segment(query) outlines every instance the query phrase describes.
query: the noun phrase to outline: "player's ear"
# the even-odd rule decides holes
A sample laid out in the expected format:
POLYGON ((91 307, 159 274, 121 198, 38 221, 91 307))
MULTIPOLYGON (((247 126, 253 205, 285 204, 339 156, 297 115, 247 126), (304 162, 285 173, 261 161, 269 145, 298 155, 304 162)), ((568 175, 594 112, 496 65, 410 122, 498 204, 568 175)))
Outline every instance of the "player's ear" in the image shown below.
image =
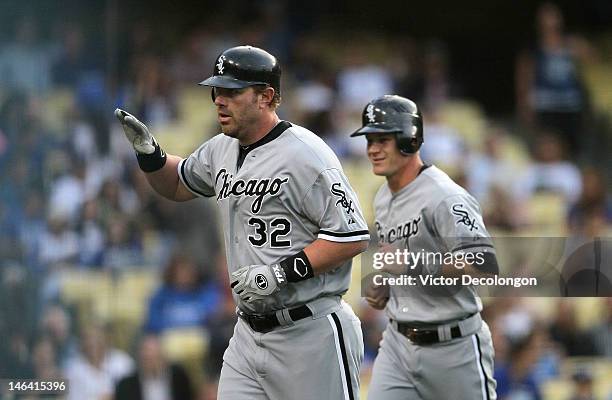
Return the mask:
POLYGON ((271 107, 273 100, 275 92, 275 89, 269 86, 266 86, 260 93, 260 101, 259 103, 261 108, 271 107))

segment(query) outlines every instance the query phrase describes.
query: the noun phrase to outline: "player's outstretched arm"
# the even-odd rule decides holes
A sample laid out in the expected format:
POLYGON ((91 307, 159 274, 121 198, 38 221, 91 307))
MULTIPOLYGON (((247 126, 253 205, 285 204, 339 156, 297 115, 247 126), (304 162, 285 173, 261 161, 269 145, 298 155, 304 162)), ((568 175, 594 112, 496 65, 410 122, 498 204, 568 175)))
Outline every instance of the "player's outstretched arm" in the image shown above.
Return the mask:
POLYGON ((180 157, 166 154, 160 147, 156 140, 149 132, 148 127, 132 115, 121 109, 116 109, 114 113, 121 124, 125 134, 135 150, 139 165, 145 174, 147 180, 156 192, 166 198, 176 201, 185 201, 197 197, 189 191, 185 187, 179 179, 177 167, 181 159, 180 157))
POLYGON ((167 160, 165 165, 159 170, 145 174, 146 178, 149 183, 157 193, 168 199, 176 201, 185 201, 193 199, 197 197, 185 187, 185 186, 180 180, 178 174, 178 165, 183 158, 173 155, 167 155, 167 160))

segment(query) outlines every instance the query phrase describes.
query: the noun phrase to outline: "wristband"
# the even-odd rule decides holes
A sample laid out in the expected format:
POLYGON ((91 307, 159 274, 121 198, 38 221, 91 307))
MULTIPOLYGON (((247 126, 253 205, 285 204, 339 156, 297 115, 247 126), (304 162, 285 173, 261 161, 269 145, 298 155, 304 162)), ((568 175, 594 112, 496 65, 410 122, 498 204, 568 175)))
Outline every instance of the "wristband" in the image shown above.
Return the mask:
POLYGON ((155 147, 155 151, 151 154, 147 154, 137 153, 136 155, 139 166, 141 170, 148 173, 157 171, 163 167, 167 161, 167 157, 166 153, 162 150, 157 142, 153 141, 155 147))
POLYGON ((294 255, 290 256, 279 263, 285 274, 288 282, 297 282, 314 277, 314 271, 308 258, 303 250, 294 255))

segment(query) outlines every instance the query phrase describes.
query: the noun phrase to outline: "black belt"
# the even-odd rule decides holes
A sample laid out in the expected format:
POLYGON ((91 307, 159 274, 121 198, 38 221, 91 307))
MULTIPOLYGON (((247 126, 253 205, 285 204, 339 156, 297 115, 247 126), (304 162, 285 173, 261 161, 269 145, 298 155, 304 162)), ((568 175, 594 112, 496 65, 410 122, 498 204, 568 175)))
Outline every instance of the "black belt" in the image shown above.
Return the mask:
MULTIPOLYGON (((271 331, 275 328, 281 326, 281 324, 276 315, 276 313, 272 313, 263 315, 254 315, 248 314, 239 309, 237 313, 240 318, 242 318, 251 328, 251 329, 257 332, 264 333, 271 331)), ((297 321, 313 315, 311 310, 305 305, 288 310, 288 313, 292 321, 297 321)))
MULTIPOLYGON (((404 335, 412 342, 418 345, 426 345, 438 343, 442 341, 439 336, 437 329, 430 329, 420 328, 408 323, 396 322, 398 332, 404 335)), ((450 331, 451 335, 451 339, 462 337, 461 331, 458 325, 451 327, 450 331)))

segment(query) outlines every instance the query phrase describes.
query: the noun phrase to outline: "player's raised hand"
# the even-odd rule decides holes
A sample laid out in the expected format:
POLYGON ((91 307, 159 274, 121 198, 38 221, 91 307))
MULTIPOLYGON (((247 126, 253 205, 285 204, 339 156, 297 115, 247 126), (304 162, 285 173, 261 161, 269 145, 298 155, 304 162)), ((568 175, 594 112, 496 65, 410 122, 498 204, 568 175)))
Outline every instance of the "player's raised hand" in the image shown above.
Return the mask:
POLYGON ((287 281, 285 274, 279 264, 274 264, 270 265, 253 265, 243 267, 232 273, 231 281, 230 285, 234 292, 239 296, 241 300, 247 303, 252 303, 257 300, 262 300, 267 296, 280 290, 282 286, 286 285, 287 281))
POLYGON ((114 112, 115 115, 120 122, 127 138, 132 144, 136 152, 142 154, 151 154, 155 152, 155 148, 156 142, 153 136, 149 132, 145 124, 144 124, 131 114, 118 108, 114 112))

